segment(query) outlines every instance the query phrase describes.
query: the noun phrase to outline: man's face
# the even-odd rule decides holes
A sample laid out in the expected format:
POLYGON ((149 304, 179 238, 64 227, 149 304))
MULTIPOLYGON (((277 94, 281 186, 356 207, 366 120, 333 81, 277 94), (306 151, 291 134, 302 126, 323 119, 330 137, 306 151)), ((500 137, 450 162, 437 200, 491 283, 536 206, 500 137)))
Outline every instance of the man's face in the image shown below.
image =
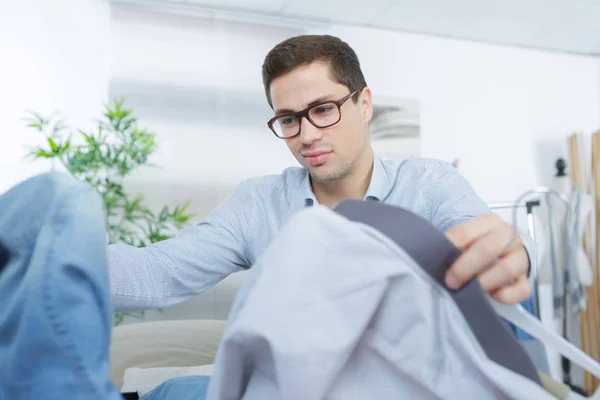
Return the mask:
MULTIPOLYGON (((318 128, 305 118, 300 121, 300 134, 286 141, 289 148, 300 164, 307 169, 314 180, 321 183, 333 182, 344 178, 352 169, 368 148, 368 122, 372 114, 371 98, 369 89, 364 89, 360 94, 357 104, 350 98, 341 107, 341 118, 338 123, 327 128, 318 128)), ((271 83, 270 92, 275 113, 280 114, 283 110, 296 112, 321 101, 338 101, 350 93, 348 87, 331 80, 329 65, 322 63, 314 63, 307 66, 299 67, 287 74, 276 79, 271 83)))

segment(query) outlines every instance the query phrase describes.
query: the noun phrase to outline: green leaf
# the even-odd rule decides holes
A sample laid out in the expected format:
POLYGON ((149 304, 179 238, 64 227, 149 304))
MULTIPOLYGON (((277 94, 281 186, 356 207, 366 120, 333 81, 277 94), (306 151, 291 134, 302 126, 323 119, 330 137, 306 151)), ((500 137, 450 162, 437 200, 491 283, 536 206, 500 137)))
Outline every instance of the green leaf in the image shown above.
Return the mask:
POLYGON ((50 136, 49 138, 48 136, 47 140, 51 148, 54 153, 58 153, 60 148, 59 147, 50 136))
POLYGON ((38 150, 34 152, 33 151, 33 155, 38 158, 54 158, 55 156, 55 154, 54 153, 50 153, 43 150, 38 150))
POLYGON ((35 112, 28 112, 29 116, 22 119, 27 122, 28 122, 27 126, 34 128, 38 131, 43 131, 45 125, 45 121, 43 117, 39 114, 35 112))
POLYGON ((52 133, 55 137, 56 136, 61 132, 67 129, 67 127, 62 121, 58 121, 53 127, 52 129, 52 133))
POLYGON ((88 135, 87 133, 82 130, 79 130, 79 133, 84 137, 88 144, 94 144, 95 142, 95 140, 92 135, 88 135))
POLYGON ((114 318, 113 325, 116 326, 120 325, 124 320, 125 316, 125 314, 121 312, 118 312, 114 314, 114 318))
POLYGON ((32 122, 27 125, 27 126, 39 129, 40 130, 42 130, 42 124, 38 122, 32 122))

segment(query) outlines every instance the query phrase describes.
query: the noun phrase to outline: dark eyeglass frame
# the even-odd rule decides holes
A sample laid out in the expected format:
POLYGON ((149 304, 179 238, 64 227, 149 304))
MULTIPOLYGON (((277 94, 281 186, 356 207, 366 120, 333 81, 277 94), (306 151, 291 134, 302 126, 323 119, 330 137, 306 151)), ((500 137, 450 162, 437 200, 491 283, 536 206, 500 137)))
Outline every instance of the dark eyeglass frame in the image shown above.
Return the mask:
POLYGON ((300 111, 292 113, 288 113, 277 115, 268 121, 267 125, 277 138, 286 140, 291 139, 299 135, 301 131, 301 124, 302 118, 306 118, 311 124, 317 128, 322 129, 330 127, 338 123, 341 119, 341 107, 346 101, 359 92, 359 90, 355 90, 344 97, 336 101, 330 100, 319 103, 308 107, 300 111), (327 104, 334 104, 338 109, 338 119, 333 123, 323 126, 319 126, 313 121, 311 119, 309 115, 310 110, 327 104), (299 122, 298 131, 295 135, 286 137, 279 136, 273 127, 273 124, 279 119, 283 118, 286 117, 296 117, 299 122))

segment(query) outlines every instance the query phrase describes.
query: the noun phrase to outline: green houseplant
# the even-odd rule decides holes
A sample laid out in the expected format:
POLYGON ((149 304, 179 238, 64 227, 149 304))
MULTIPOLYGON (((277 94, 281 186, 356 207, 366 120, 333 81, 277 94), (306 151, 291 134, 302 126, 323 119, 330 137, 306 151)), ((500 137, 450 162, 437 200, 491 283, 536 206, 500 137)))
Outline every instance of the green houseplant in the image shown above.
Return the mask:
MULTIPOLYGON (((157 149, 156 134, 138 126, 138 121, 131 108, 125 108, 122 99, 106 106, 102 117, 92 131, 71 128, 55 114, 48 117, 44 117, 33 111, 26 116, 27 126, 43 134, 42 145, 30 148, 27 154, 27 158, 51 160, 52 169, 60 167, 77 179, 87 182, 101 195, 105 206, 107 233, 109 243, 123 243, 138 247, 142 247, 172 237, 176 231, 186 226, 194 215, 186 213, 190 201, 172 208, 165 206, 156 213, 147 207, 141 194, 133 196, 125 192, 122 180, 140 167, 151 166, 148 159, 157 149)), ((144 319, 144 311, 132 313, 115 313, 114 324, 119 325, 127 315, 140 319, 144 319)))

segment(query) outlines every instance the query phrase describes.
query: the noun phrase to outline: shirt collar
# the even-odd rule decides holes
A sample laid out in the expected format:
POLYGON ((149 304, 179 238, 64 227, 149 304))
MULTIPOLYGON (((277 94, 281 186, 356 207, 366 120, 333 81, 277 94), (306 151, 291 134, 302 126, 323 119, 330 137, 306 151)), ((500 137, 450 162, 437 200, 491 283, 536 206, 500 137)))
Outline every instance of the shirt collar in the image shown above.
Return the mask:
POLYGON ((373 153, 374 162, 372 175, 370 183, 365 196, 364 200, 370 200, 381 201, 384 199, 391 188, 387 183, 387 176, 386 172, 384 168, 383 162, 380 157, 373 153))
MULTIPOLYGON (((364 200, 377 201, 382 201, 391 189, 391 185, 388 184, 388 178, 381 158, 375 154, 373 154, 374 163, 372 175, 370 183, 364 198, 364 200)), ((305 171, 301 188, 303 192, 304 204, 306 206, 311 206, 318 203, 312 189, 308 171, 305 171)))

